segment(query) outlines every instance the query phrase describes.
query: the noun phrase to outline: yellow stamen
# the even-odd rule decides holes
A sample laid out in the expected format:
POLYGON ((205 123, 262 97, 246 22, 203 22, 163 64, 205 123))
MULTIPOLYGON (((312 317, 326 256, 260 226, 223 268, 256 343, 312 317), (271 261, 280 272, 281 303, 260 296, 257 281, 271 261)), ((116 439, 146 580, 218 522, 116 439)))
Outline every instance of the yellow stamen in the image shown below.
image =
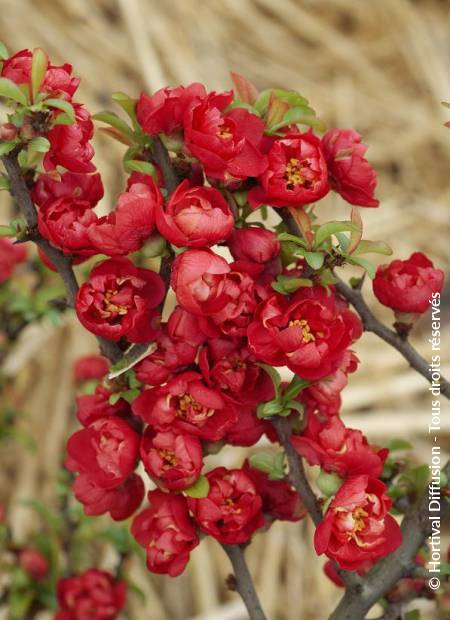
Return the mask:
POLYGON ((287 183, 288 189, 292 189, 299 185, 303 185, 305 180, 301 173, 301 167, 300 160, 296 158, 291 158, 287 164, 284 177, 287 183))
POLYGON ((303 319, 298 319, 289 321, 289 327, 300 327, 302 331, 303 337, 303 342, 308 343, 316 340, 316 336, 312 333, 308 321, 303 319))

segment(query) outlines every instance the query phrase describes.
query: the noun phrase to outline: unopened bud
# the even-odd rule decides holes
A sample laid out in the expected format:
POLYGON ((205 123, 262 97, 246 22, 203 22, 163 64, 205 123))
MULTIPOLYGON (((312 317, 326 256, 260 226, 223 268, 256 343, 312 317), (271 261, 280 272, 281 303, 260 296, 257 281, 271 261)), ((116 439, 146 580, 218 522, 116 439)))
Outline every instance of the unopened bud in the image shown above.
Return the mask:
POLYGON ((13 124, 8 122, 9 123, 5 123, 0 126, 0 139, 6 141, 11 141, 15 139, 17 137, 18 131, 17 127, 13 124))

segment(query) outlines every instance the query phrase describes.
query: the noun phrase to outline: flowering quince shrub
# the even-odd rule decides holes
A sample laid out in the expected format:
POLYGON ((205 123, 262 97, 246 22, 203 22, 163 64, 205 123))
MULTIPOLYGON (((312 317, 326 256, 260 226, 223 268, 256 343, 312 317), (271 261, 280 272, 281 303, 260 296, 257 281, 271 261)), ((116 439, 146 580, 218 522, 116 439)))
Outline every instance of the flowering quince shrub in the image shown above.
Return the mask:
MULTIPOLYGON (((75 413, 82 427, 68 438, 65 466, 73 475, 72 491, 88 516, 107 514, 115 521, 130 520, 129 531, 145 552, 149 571, 176 576, 184 571, 191 553, 209 535, 223 545, 233 565, 237 587, 253 620, 265 618, 245 567, 243 547, 278 520, 293 521, 311 517, 316 525, 314 543, 317 554, 326 556, 325 572, 333 582, 348 589, 332 619, 362 619, 379 598, 407 600, 429 593, 423 580, 413 586, 418 553, 427 558, 427 528, 412 518, 424 489, 424 470, 405 455, 406 441, 378 447, 341 418, 341 393, 360 362, 351 348, 368 328, 399 350, 422 375, 424 362, 405 340, 414 321, 439 299, 444 275, 422 252, 375 268, 365 254, 392 254, 385 242, 363 239, 363 208, 377 208, 376 174, 366 157, 367 147, 354 129, 325 128, 305 98, 293 90, 270 89, 260 92, 244 77, 232 73, 234 91, 208 92, 201 83, 167 88, 133 99, 120 92, 113 96, 123 114, 105 111, 93 115, 77 100, 79 82, 67 64, 56 68, 40 49, 4 56, 0 80, 0 95, 8 107, 8 117, 0 129, 0 153, 6 170, 1 185, 12 192, 24 218, 0 228, 0 282, 11 278, 16 265, 24 260, 22 242, 36 241, 41 262, 61 276, 80 323, 99 340, 102 355, 78 359, 74 372, 79 391, 75 413), (103 185, 93 157, 94 121, 104 123, 103 130, 125 146, 123 163, 128 179, 108 215, 98 215, 96 206, 103 196, 103 185), (353 278, 350 287, 341 280, 337 271, 348 264, 372 277, 375 298, 396 312, 394 331, 379 323, 362 299, 363 277, 353 278), (252 447, 251 455, 239 468, 211 467, 209 456, 226 446, 252 447), (324 221, 320 200, 333 191, 341 196, 342 220, 324 221), (406 532, 411 521, 417 531, 412 545, 399 526, 403 513, 406 532), (373 588, 380 562, 392 578, 373 588), (408 559, 404 572, 396 574, 396 552, 408 559), (255 446, 263 436, 274 445, 269 451, 255 446)), ((57 620, 114 619, 125 604, 125 583, 94 568, 59 581, 57 620)), ((21 565, 37 580, 44 573, 44 565, 30 552, 21 555, 21 565)), ((442 392, 449 396, 448 383, 442 382, 442 392)))

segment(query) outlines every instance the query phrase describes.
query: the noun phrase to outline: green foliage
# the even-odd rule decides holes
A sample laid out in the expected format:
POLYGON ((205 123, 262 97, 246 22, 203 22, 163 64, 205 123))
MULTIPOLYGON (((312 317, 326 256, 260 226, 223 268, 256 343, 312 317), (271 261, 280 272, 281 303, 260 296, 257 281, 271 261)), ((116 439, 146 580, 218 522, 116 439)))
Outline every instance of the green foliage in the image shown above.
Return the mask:
POLYGON ((271 480, 279 480, 285 478, 285 456, 284 452, 266 452, 264 451, 251 455, 249 459, 251 466, 267 474, 271 480))
POLYGON ((207 497, 210 487, 208 479, 202 474, 193 485, 188 488, 183 490, 183 493, 188 496, 194 498, 199 499, 207 497))

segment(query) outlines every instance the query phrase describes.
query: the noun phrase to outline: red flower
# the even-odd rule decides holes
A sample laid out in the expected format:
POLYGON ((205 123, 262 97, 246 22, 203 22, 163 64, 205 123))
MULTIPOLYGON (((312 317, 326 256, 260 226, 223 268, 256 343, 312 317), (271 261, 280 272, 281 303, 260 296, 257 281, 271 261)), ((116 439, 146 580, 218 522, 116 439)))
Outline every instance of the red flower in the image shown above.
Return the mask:
POLYGON ((176 294, 177 300, 181 307, 195 315, 203 316, 222 310, 227 301, 227 297, 223 294, 224 276, 231 270, 226 260, 209 250, 188 250, 178 255, 172 266, 171 285, 176 294))
POLYGON ((306 459, 310 465, 318 465, 327 472, 334 472, 343 477, 362 475, 366 475, 376 478, 380 476, 383 469, 383 465, 388 453, 388 449, 377 449, 369 444, 361 431, 347 428, 338 416, 334 416, 324 423, 320 422, 316 416, 309 415, 306 429, 302 435, 295 435, 291 437, 291 441, 298 453, 306 459))
POLYGON ((250 466, 249 462, 245 461, 243 470, 250 476, 254 483, 258 492, 262 499, 262 509, 269 521, 275 519, 285 521, 298 521, 305 517, 306 510, 297 492, 293 488, 287 480, 270 480, 267 474, 250 466))
POLYGON ((329 560, 323 565, 323 570, 325 574, 337 587, 344 588, 345 585, 338 573, 336 566, 334 562, 329 560))
POLYGON ((203 453, 200 441, 197 437, 183 433, 176 433, 170 430, 157 432, 148 427, 141 441, 140 453, 145 468, 156 483, 167 489, 176 491, 190 487, 199 478, 203 465, 203 453))
POLYGON ((88 474, 93 483, 105 489, 111 489, 121 485, 134 470, 139 450, 139 436, 127 423, 117 416, 111 416, 96 420, 84 428, 74 433, 69 439, 67 445, 68 459, 66 465, 71 471, 88 474))
POLYGON ((277 257, 280 253, 281 245, 276 236, 272 231, 258 227, 245 227, 247 228, 234 229, 227 242, 227 244, 233 257, 237 260, 251 261, 257 263, 265 263, 270 261, 277 257))
POLYGON ((103 262, 94 267, 87 282, 81 286, 76 298, 76 310, 79 320, 88 330, 97 335, 116 341, 125 336, 130 342, 143 342, 150 341, 155 335, 158 315, 155 309, 163 299, 165 292, 164 284, 159 275, 149 270, 135 267, 133 263, 127 258, 115 258, 103 262))
POLYGON ((213 245, 227 238, 233 229, 234 219, 228 204, 222 195, 217 189, 209 187, 190 187, 188 180, 181 183, 169 199, 164 210, 161 201, 157 207, 157 226, 161 235, 176 246, 201 247, 213 245))
POLYGON ((256 359, 244 343, 234 340, 222 338, 208 339, 207 345, 201 350, 199 357, 199 365, 207 383, 219 390, 230 399, 238 403, 255 405, 270 400, 274 397, 273 383, 267 373, 256 363, 256 359))
POLYGON ((87 257, 93 256, 99 252, 90 241, 88 234, 88 229, 97 222, 97 216, 88 201, 66 197, 47 203, 38 210, 38 222, 39 232, 56 247, 67 253, 87 257))
POLYGON ((386 486, 379 480, 365 476, 358 476, 349 479, 342 485, 327 510, 323 520, 316 529, 314 541, 316 552, 320 555, 324 553, 331 559, 335 560, 342 569, 359 571, 363 570, 380 558, 392 552, 401 544, 402 536, 400 528, 388 511, 392 503, 391 499, 386 495, 386 486))
POLYGON ((94 129, 89 112, 79 104, 74 104, 75 114, 75 123, 71 125, 56 125, 48 132, 47 137, 50 142, 51 148, 45 155, 44 160, 44 167, 46 171, 53 170, 59 165, 72 172, 87 173, 95 171, 95 166, 90 162, 94 154, 94 150, 89 141, 93 136, 94 129))
POLYGON ((263 137, 264 125, 262 119, 241 108, 236 108, 224 114, 224 109, 232 102, 233 96, 231 91, 226 93, 211 93, 187 110, 184 119, 184 128, 185 146, 189 153, 200 161, 204 168, 205 174, 208 178, 229 181, 244 179, 258 176, 264 170, 264 159, 259 149, 263 137))
POLYGON ((35 581, 41 581, 47 576, 49 569, 48 561, 42 553, 35 549, 25 549, 19 553, 19 563, 22 569, 35 581))
POLYGON ((235 424, 229 429, 224 438, 225 443, 234 446, 243 446, 245 447, 255 445, 264 433, 267 433, 272 426, 269 422, 258 418, 256 414, 256 407, 252 405, 240 405, 238 411, 238 418, 235 424))
POLYGON ((373 197, 376 186, 376 173, 364 157, 367 147, 361 143, 361 137, 355 130, 332 129, 325 134, 322 139, 322 146, 328 166, 330 186, 337 192, 349 203, 365 207, 378 207, 379 201, 373 197))
POLYGON ((241 469, 228 470, 222 466, 213 470, 206 475, 210 485, 208 496, 200 499, 188 498, 189 507, 197 523, 202 530, 224 544, 240 544, 248 541, 254 532, 264 525, 264 518, 261 511, 262 501, 251 478, 241 469))
MULTIPOLYGON (((71 99, 77 89, 80 82, 79 78, 71 77, 72 67, 69 63, 61 66, 56 66, 48 63, 44 79, 39 91, 54 96, 64 94, 66 99, 71 99)), ((11 80, 17 84, 29 84, 31 87, 31 78, 32 52, 26 49, 24 49, 3 61, 1 76, 11 80)))
POLYGON ((302 378, 313 380, 322 378, 334 372, 340 366, 347 348, 362 334, 362 325, 358 318, 342 301, 322 287, 302 288, 289 300, 286 296, 273 295, 258 306, 254 319, 247 331, 250 348, 259 359, 275 366, 287 366, 302 378))
POLYGON ((434 268, 433 264, 423 253, 415 252, 406 260, 395 260, 386 265, 380 265, 377 270, 375 279, 373 281, 373 290, 375 295, 380 302, 398 312, 420 314, 426 312, 430 306, 430 301, 434 293, 441 292, 444 280, 444 274, 442 270, 434 268))
POLYGON ((177 430, 184 433, 192 434, 209 441, 217 441, 221 439, 237 420, 237 413, 234 406, 228 401, 224 400, 219 392, 206 386, 203 382, 200 374, 195 372, 185 372, 177 375, 174 379, 164 386, 143 391, 133 403, 132 408, 134 413, 159 430, 177 430))
POLYGON ((145 548, 147 553, 147 565, 150 571, 160 574, 168 574, 173 577, 182 573, 189 559, 190 552, 200 543, 192 520, 189 515, 186 499, 181 495, 177 495, 170 493, 165 493, 159 490, 155 490, 148 493, 150 506, 135 517, 132 522, 131 531, 137 542, 145 548))
POLYGON ((112 405, 108 402, 112 392, 99 383, 96 388, 94 394, 87 394, 77 397, 76 401, 77 405, 77 409, 76 414, 79 421, 83 426, 87 426, 100 418, 111 416, 124 416, 129 413, 130 407, 126 400, 120 399, 112 405))
POLYGON ((139 250, 154 230, 155 218, 155 207, 158 201, 162 198, 156 185, 152 191, 146 184, 138 183, 131 186, 127 192, 122 193, 119 197, 117 205, 111 213, 99 219, 94 225, 89 228, 88 235, 90 241, 99 253, 103 253, 112 256, 125 255, 139 250))
POLYGON ((327 168, 320 141, 312 132, 305 133, 291 133, 275 142, 267 155, 267 166, 260 178, 261 185, 249 191, 249 201, 252 207, 256 208, 262 204, 268 204, 275 207, 289 206, 298 207, 319 200, 329 191, 327 168))
POLYGON ((89 174, 85 174, 69 172, 65 172, 57 180, 54 173, 40 174, 32 190, 32 197, 34 202, 41 207, 48 202, 53 202, 60 198, 67 198, 76 199, 89 202, 90 206, 94 207, 103 196, 104 192, 100 174, 99 173, 89 174))
POLYGON ((56 613, 55 620, 103 620, 115 620, 125 605, 127 586, 126 581, 116 581, 110 573, 92 568, 79 575, 59 580, 57 587, 57 594, 59 609, 56 613))
POLYGON ((201 331, 198 317, 191 314, 179 306, 176 306, 170 315, 167 324, 168 334, 173 341, 178 342, 184 342, 193 346, 197 346, 203 343, 206 338, 205 334, 201 331))
POLYGON ((109 513, 112 519, 118 521, 124 520, 128 518, 138 509, 141 504, 145 494, 145 488, 141 477, 133 473, 120 485, 111 489, 106 489, 99 486, 94 482, 89 474, 81 474, 77 476, 72 486, 72 489, 77 500, 84 505, 85 514, 89 516, 96 516, 109 513))
POLYGON ((103 378, 108 371, 109 365, 107 359, 100 355, 87 355, 77 359, 74 364, 74 378, 77 383, 90 380, 103 378))
POLYGON ((198 101, 206 97, 207 94, 204 86, 199 83, 193 83, 185 87, 181 86, 174 88, 165 87, 155 92, 152 96, 142 93, 137 103, 136 110, 138 121, 146 133, 150 135, 154 135, 162 133, 168 135, 182 129, 184 115, 187 109, 193 105, 198 101))
POLYGON ((10 278, 15 270, 16 265, 26 260, 27 251, 25 246, 22 244, 14 244, 13 241, 5 237, 0 237, 0 284, 10 278))

